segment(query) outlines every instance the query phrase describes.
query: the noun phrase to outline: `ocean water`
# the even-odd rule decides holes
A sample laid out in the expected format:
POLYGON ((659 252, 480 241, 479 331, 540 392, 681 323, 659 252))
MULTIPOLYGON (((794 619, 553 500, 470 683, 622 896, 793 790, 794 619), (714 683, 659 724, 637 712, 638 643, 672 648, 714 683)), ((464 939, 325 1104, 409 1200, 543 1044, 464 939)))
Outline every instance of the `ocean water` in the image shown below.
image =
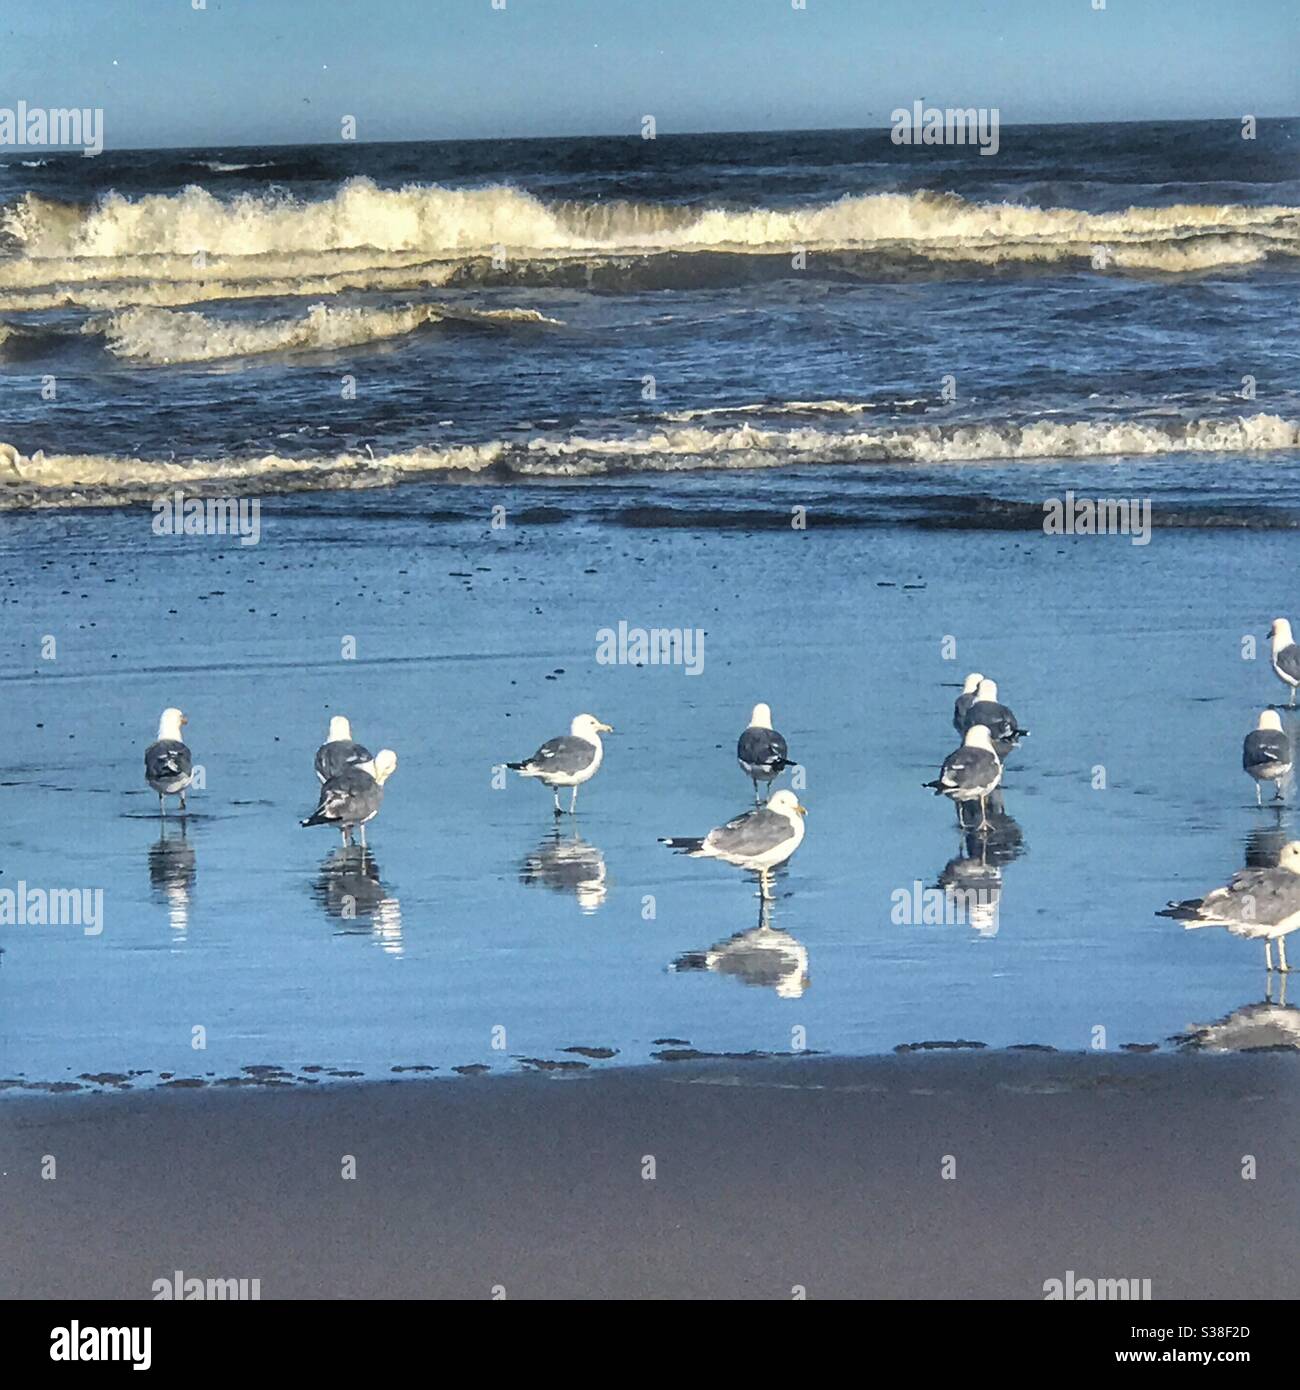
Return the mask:
POLYGON ((147 152, 9 159, 0 169, 1 603, 8 642, 0 884, 103 888, 104 931, 0 924, 0 1075, 33 1086, 100 1074, 227 1078, 267 1065, 304 1079, 405 1068, 644 1060, 666 1050, 871 1052, 930 1040, 1061 1046, 1254 1045, 1296 1035, 1296 1009, 1265 989, 1260 946, 1155 919, 1154 909, 1274 854, 1294 828, 1292 808, 1256 809, 1239 742, 1280 688, 1267 667, 1265 630, 1293 607, 1300 482, 1298 121, 1263 121, 1253 142, 1231 123, 1004 129, 1000 151, 892 146, 887 131, 147 152), (668 855, 657 836, 701 833, 747 805, 734 739, 761 698, 805 769, 808 834, 766 910, 740 871, 668 855), (1009 765, 1001 812, 988 839, 959 834, 950 806, 920 789, 955 742, 950 705, 967 669, 993 674, 1032 735, 1009 765), (311 756, 334 712, 401 759, 364 857, 297 823, 315 797, 311 756), (585 709, 616 725, 602 771, 558 827, 542 788, 493 775, 585 709), (181 705, 206 782, 186 823, 160 824, 139 765, 163 705, 181 705), (154 534, 150 502, 177 489, 259 502, 260 539, 154 534), (703 631, 704 669, 600 664, 597 633, 620 622, 703 631), (1150 504, 1150 537, 1043 534, 1043 504, 1068 493, 1150 504), (990 885, 998 910, 949 924, 896 921, 898 898, 953 880, 990 885))

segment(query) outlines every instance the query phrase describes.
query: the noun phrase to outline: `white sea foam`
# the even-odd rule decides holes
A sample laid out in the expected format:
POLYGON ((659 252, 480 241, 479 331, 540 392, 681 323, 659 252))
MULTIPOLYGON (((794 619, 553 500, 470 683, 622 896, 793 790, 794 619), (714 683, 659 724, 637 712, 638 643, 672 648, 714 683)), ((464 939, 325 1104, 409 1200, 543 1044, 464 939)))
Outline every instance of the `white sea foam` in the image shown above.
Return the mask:
POLYGON ((1300 421, 1261 415, 1157 424, 1143 420, 903 427, 899 429, 837 433, 812 428, 770 429, 747 424, 733 429, 677 428, 626 437, 539 436, 522 443, 499 440, 441 448, 431 447, 374 457, 346 453, 305 459, 276 456, 208 461, 145 460, 102 455, 20 455, 10 445, 0 445, 0 509, 44 506, 109 505, 148 500, 162 487, 238 490, 245 493, 374 488, 445 473, 470 476, 496 470, 519 477, 595 477, 615 470, 668 471, 773 468, 792 465, 885 462, 943 463, 1199 453, 1242 453, 1300 448, 1300 421))

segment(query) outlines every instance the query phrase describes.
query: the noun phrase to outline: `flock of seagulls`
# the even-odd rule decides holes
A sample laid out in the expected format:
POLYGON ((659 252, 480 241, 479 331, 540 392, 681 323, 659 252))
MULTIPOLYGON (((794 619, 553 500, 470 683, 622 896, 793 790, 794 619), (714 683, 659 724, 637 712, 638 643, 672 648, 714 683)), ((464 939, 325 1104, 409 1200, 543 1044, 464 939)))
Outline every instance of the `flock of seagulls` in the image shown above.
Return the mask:
POLYGON ((987 813, 988 797, 1000 786, 1006 757, 1029 731, 1020 727, 1012 711, 999 701, 997 684, 976 671, 968 675, 954 706, 953 723, 963 743, 945 759, 937 779, 923 785, 934 790, 936 795, 946 795, 955 803, 959 827, 967 829, 964 806, 976 800, 980 805, 980 820, 975 829, 986 833, 991 827, 987 813))
MULTIPOLYGON (((763 901, 771 899, 771 872, 793 855, 804 839, 806 810, 792 790, 771 791, 775 779, 794 766, 784 737, 773 728, 770 706, 759 702, 737 742, 737 762, 754 787, 755 807, 700 836, 666 836, 659 842, 688 857, 716 859, 757 874, 763 901)), ((1170 903, 1159 913, 1192 928, 1218 926, 1240 937, 1265 941, 1266 970, 1273 972, 1272 942, 1278 942, 1279 972, 1288 972, 1284 936, 1300 927, 1300 839, 1283 845, 1275 867, 1247 867, 1200 898, 1170 903)), ((1001 785, 1005 761, 1028 733, 1000 698, 997 684, 976 671, 967 676, 954 706, 953 723, 963 742, 945 758, 937 778, 922 785, 954 802, 960 829, 967 831, 966 805, 979 802, 978 832, 989 831, 988 801, 1001 785)), ((316 809, 300 824, 336 826, 348 846, 357 829, 365 846, 365 827, 380 811, 385 783, 397 767, 397 755, 388 748, 374 754, 353 739, 348 719, 335 715, 314 760, 321 791, 316 809)), ((528 759, 505 764, 523 778, 536 779, 553 792, 554 814, 561 817, 560 789, 570 788, 569 814, 575 814, 579 787, 595 776, 604 759, 602 736, 614 727, 585 712, 573 718, 568 733, 548 739, 528 759)), ((166 797, 178 796, 182 814, 193 777, 193 758, 181 735, 187 717, 171 706, 162 712, 155 741, 145 751, 145 781, 159 796, 160 813, 166 815, 166 797)), ((1262 805, 1261 783, 1272 782, 1276 801, 1293 769, 1293 743, 1275 709, 1265 709, 1243 744, 1243 768, 1255 782, 1257 803, 1262 805)), ((1273 670, 1290 691, 1292 707, 1300 685, 1300 652, 1287 619, 1277 618, 1269 629, 1273 670)))
MULTIPOLYGON (((1248 866, 1234 874, 1228 884, 1213 889, 1200 898, 1170 903, 1156 915, 1181 921, 1186 928, 1221 927, 1238 937, 1265 941, 1266 972, 1273 973, 1272 942, 1277 941, 1280 973, 1289 973, 1285 950, 1285 936, 1300 927, 1300 841, 1290 841, 1281 848, 1276 866, 1248 866)), ((1260 784, 1270 780, 1275 786, 1274 800, 1282 800, 1282 785, 1293 771, 1293 743, 1275 709, 1261 712, 1255 729, 1246 734, 1243 746, 1243 769, 1254 779, 1258 804, 1262 804, 1260 784)), ((1290 690, 1289 706, 1294 706, 1300 679, 1300 648, 1294 641, 1290 621, 1277 617, 1269 628, 1273 672, 1290 690)))

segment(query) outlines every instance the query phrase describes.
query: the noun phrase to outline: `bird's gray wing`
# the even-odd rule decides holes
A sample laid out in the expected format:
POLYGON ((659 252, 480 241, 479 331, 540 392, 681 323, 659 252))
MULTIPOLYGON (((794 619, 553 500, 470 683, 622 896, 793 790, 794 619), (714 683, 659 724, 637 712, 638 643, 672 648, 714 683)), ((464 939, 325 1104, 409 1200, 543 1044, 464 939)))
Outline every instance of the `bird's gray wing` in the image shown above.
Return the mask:
POLYGON ((1254 730, 1247 735, 1243 747, 1243 770, 1275 763, 1289 764, 1292 759, 1290 740, 1285 732, 1273 730, 1254 730))
POLYGON ((734 855, 749 857, 765 854, 792 837, 795 832, 791 823, 786 817, 762 807, 746 813, 711 831, 705 840, 705 847, 734 855))
POLYGON ((322 788, 320 801, 315 814, 329 820, 360 819, 377 810, 382 798, 382 789, 369 774, 357 768, 350 768, 327 781, 322 788))
POLYGON ((773 767, 777 770, 787 761, 788 751, 786 740, 774 730, 750 727, 741 734, 737 748, 738 761, 762 769, 773 767))
POLYGON ((147 748, 145 755, 146 776, 158 780, 168 780, 176 777, 188 775, 192 769, 191 753, 187 746, 181 742, 173 740, 159 740, 147 748))
POLYGON ((975 701, 975 693, 963 692, 956 699, 954 706, 953 724, 959 733, 964 733, 967 726, 967 716, 971 706, 975 701))
POLYGON ((1227 886, 1213 890, 1202 902, 1201 915, 1245 924, 1255 923, 1273 925, 1300 911, 1300 875, 1278 868, 1253 868, 1239 871, 1227 886))
POLYGON ((323 744, 318 750, 315 757, 315 768, 323 782, 340 774, 352 766, 372 761, 373 755, 363 746, 353 740, 336 740, 323 744))
POLYGON ((1292 643, 1277 653, 1274 660, 1277 667, 1295 680, 1300 682, 1300 645, 1292 643))
POLYGON ((962 789, 987 785, 995 776, 997 769, 997 760, 995 755, 982 748, 964 745, 948 756, 943 763, 939 780, 943 788, 962 789))
POLYGON ((588 767, 594 759, 596 750, 594 745, 583 739, 570 735, 563 735, 547 741, 522 765, 526 768, 544 772, 571 775, 581 771, 588 767))
POLYGON ((1014 715, 1010 709, 1001 703, 990 701, 976 701, 968 708, 966 716, 966 729, 976 724, 983 724, 988 728, 993 739, 1005 742, 1013 739, 1018 731, 1018 725, 1014 715))

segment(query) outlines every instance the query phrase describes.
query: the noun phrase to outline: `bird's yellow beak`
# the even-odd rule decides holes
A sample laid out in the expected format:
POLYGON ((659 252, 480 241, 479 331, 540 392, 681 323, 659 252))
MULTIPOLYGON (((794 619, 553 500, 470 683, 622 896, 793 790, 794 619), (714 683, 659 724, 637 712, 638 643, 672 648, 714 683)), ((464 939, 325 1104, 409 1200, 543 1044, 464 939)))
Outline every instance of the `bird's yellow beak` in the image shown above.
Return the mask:
POLYGON ((808 808, 801 804, 797 804, 796 809, 799 814, 807 816, 808 808))
POLYGON ((602 723, 598 722, 597 727, 600 732, 614 732, 614 726, 606 723, 602 723))
POLYGON ((189 722, 188 717, 182 714, 180 721, 182 726, 189 722))

